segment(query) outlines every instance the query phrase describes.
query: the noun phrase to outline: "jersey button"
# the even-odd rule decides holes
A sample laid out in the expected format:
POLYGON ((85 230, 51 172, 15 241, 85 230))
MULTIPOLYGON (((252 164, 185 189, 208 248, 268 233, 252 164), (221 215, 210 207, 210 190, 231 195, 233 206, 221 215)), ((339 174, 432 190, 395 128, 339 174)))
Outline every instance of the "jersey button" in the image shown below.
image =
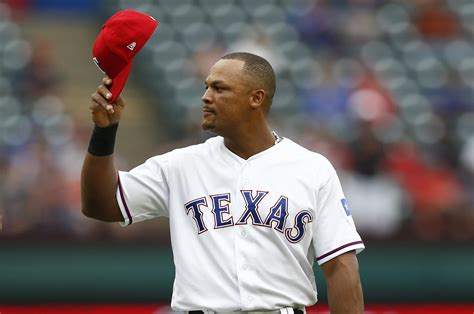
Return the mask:
POLYGON ((243 264, 242 267, 243 270, 247 270, 249 267, 249 265, 247 264, 243 264))
POLYGON ((247 236, 247 232, 244 230, 241 231, 241 236, 244 238, 248 237, 247 236))

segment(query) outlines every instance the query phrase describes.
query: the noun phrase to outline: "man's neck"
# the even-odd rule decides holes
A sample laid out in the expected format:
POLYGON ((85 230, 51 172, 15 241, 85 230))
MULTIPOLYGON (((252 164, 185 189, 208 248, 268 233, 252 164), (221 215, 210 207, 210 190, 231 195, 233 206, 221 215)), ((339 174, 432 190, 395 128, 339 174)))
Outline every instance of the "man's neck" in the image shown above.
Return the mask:
POLYGON ((246 160, 252 156, 257 154, 275 145, 276 140, 270 129, 266 128, 260 132, 245 133, 228 137, 224 137, 224 143, 227 148, 235 154, 242 158, 246 160))

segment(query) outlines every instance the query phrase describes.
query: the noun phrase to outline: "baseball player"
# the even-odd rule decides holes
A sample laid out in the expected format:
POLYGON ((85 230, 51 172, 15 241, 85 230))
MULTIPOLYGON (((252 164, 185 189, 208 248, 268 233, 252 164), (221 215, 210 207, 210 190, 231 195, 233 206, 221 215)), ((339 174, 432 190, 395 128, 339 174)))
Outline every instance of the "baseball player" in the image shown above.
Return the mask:
POLYGON ((112 105, 108 100, 113 96, 108 88, 113 81, 106 76, 99 87, 92 95, 91 113, 95 127, 83 165, 82 180, 82 211, 87 217, 126 225, 161 216, 169 218, 172 246, 176 271, 171 305, 173 309, 195 313, 243 312, 304 313, 306 307, 317 303, 317 291, 312 267, 315 260, 322 267, 327 284, 330 308, 333 313, 363 313, 364 305, 356 255, 364 246, 354 224, 336 172, 326 158, 272 132, 267 120, 275 90, 275 75, 271 66, 264 58, 248 53, 232 53, 221 58, 211 69, 205 81, 205 91, 202 97, 202 128, 218 135, 201 144, 178 149, 152 158, 128 172, 115 170, 113 154, 115 133, 126 103, 118 96, 112 105))

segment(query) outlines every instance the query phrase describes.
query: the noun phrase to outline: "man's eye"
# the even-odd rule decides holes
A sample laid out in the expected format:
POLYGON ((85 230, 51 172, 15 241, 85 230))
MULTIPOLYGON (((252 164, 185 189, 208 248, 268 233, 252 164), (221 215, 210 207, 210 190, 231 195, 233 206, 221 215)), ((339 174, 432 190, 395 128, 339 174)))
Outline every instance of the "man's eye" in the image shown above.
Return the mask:
POLYGON ((221 87, 215 87, 216 92, 220 93, 221 92, 223 91, 223 88, 221 87))

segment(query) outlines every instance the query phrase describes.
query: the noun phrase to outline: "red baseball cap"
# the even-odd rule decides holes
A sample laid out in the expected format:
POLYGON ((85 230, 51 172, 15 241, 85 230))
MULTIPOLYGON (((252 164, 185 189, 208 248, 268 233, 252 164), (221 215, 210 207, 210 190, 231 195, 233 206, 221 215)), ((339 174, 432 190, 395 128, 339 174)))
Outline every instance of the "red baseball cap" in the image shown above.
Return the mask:
POLYGON ((93 51, 93 60, 102 72, 112 79, 112 85, 110 89, 112 96, 108 103, 113 103, 122 91, 130 73, 134 57, 146 43, 160 23, 150 16, 131 10, 125 10, 117 13, 110 17, 102 27, 101 31, 94 42, 93 51))

